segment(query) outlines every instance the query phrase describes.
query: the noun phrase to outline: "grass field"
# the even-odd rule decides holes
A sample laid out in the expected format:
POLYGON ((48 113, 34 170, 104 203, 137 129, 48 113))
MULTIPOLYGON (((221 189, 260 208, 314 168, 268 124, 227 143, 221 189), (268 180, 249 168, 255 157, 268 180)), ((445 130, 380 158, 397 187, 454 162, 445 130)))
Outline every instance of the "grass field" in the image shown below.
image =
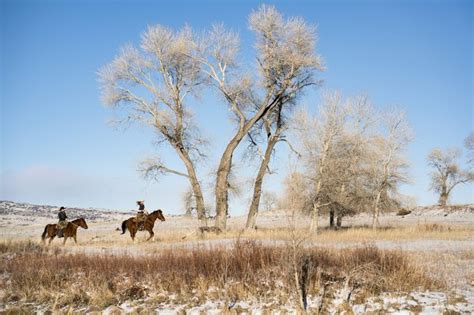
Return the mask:
POLYGON ((386 221, 377 232, 366 226, 363 220, 347 222, 355 226, 334 230, 323 225, 317 235, 309 234, 303 218, 275 217, 266 215, 255 232, 241 230, 241 218, 230 219, 228 231, 219 234, 211 233, 201 234, 196 232, 197 222, 189 218, 171 217, 155 227, 156 239, 146 243, 147 232, 140 232, 135 242, 115 229, 120 225, 107 222, 89 222, 89 230, 78 229, 78 245, 71 240, 63 247, 61 240, 55 239, 51 245, 42 244, 39 237, 44 225, 1 227, 0 232, 6 236, 0 243, 1 304, 0 311, 15 313, 53 311, 62 313, 75 312, 194 314, 217 312, 224 314, 254 313, 259 314, 311 313, 352 313, 357 314, 407 312, 415 314, 422 312, 443 313, 469 313, 473 311, 474 256, 473 252, 474 226, 468 222, 422 219, 414 221, 386 221))

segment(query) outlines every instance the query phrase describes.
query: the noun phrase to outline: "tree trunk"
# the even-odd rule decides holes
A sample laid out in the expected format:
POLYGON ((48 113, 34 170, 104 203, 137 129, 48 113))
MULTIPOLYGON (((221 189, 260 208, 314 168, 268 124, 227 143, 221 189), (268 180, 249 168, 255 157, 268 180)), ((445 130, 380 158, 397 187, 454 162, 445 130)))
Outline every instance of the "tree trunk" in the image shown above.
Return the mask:
MULTIPOLYGON (((341 213, 345 210, 341 209, 341 204, 342 206, 345 195, 345 183, 342 183, 339 194, 338 198, 339 200, 339 204, 337 210, 337 218, 336 227, 337 229, 341 227, 342 224, 342 220, 343 214, 341 213)), ((334 221, 334 218, 333 219, 334 221)))
POLYGON ((233 153, 238 145, 244 137, 245 133, 240 131, 230 142, 227 146, 222 156, 217 173, 215 192, 216 198, 216 217, 215 226, 222 230, 226 229, 227 216, 228 212, 228 193, 229 183, 228 181, 232 163, 232 159, 233 153))
POLYGON ((188 176, 193 192, 196 203, 196 209, 198 218, 203 224, 207 226, 207 220, 205 212, 205 208, 203 196, 201 186, 197 178, 197 175, 195 171, 194 165, 189 156, 187 152, 182 145, 177 145, 176 149, 187 170, 188 176))
POLYGON ((228 179, 231 169, 233 153, 243 138, 255 124, 258 121, 268 112, 272 110, 281 100, 281 94, 278 96, 268 104, 261 107, 257 113, 249 120, 245 121, 241 120, 239 129, 227 146, 222 156, 217 173, 215 192, 216 200, 216 217, 215 226, 223 230, 226 228, 228 209, 228 188, 229 186, 228 179))
POLYGON ((194 175, 190 177, 190 182, 192 186, 193 191, 196 202, 196 209, 198 218, 203 224, 207 226, 207 219, 205 211, 205 206, 202 192, 200 184, 193 169, 193 172, 190 172, 194 175))
MULTIPOLYGON (((310 228, 310 232, 317 234, 318 230, 319 216, 320 206, 319 197, 321 189, 322 183, 321 179, 319 179, 316 186, 316 195, 315 199, 313 203, 313 207, 311 223, 310 228)), ((319 174, 322 174, 323 167, 320 167, 320 171, 319 174)))
POLYGON ((192 208, 190 207, 186 209, 185 216, 191 217, 192 215, 192 208))
POLYGON ((320 209, 319 201, 315 201, 313 204, 313 208, 311 221, 310 228, 310 232, 316 234, 318 233, 319 215, 319 207, 320 209))
POLYGON ((246 229, 254 229, 255 227, 256 218, 258 213, 261 196, 263 180, 271 158, 272 151, 278 140, 278 136, 274 135, 276 136, 271 136, 268 142, 265 153, 263 158, 255 181, 253 194, 251 206, 250 206, 247 220, 246 225, 246 229))
POLYGON ((330 228, 333 228, 334 226, 334 210, 330 210, 329 213, 329 224, 330 228))
POLYGON ((447 204, 448 197, 449 195, 446 185, 443 185, 442 188, 439 199, 438 204, 441 206, 445 207, 447 204))
POLYGON ((372 229, 375 231, 377 228, 378 223, 379 225, 379 210, 380 212, 379 206, 382 190, 378 190, 380 191, 377 194, 376 199, 374 202, 373 216, 372 225, 372 229))
POLYGON ((342 224, 342 216, 343 218, 342 214, 339 213, 337 216, 337 220, 336 224, 337 228, 341 228, 342 224))

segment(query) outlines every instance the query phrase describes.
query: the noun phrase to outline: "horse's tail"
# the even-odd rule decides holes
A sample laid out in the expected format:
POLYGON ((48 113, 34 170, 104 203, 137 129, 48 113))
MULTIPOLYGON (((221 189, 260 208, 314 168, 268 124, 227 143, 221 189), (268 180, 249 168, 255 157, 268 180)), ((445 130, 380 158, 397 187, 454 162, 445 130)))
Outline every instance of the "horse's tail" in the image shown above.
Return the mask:
POLYGON ((127 223, 126 225, 127 220, 126 220, 122 222, 122 227, 121 225, 122 229, 122 233, 120 234, 125 234, 125 233, 127 229, 127 223))
POLYGON ((48 230, 48 225, 46 225, 43 233, 41 237, 43 242, 44 241, 45 241, 48 230))

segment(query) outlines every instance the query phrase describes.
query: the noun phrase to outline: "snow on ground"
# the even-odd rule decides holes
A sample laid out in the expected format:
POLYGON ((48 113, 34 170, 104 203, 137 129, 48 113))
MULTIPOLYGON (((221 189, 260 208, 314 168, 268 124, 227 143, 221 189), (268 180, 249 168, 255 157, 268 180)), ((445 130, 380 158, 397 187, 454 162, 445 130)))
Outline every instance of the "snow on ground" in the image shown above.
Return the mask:
MULTIPOLYGON (((412 292, 408 294, 384 294, 369 299, 359 304, 348 304, 354 314, 380 313, 395 314, 434 314, 456 312, 463 314, 474 314, 474 234, 470 234, 462 239, 427 239, 389 240, 377 239, 369 241, 345 240, 343 242, 327 239, 323 242, 312 240, 307 242, 305 246, 322 246, 334 248, 344 248, 357 246, 374 245, 383 249, 400 249, 418 258, 434 277, 442 277, 448 284, 447 292, 412 292)), ((120 226, 121 222, 134 214, 101 209, 70 209, 69 214, 72 218, 83 216, 88 220, 89 230, 78 230, 79 245, 67 245, 65 249, 71 252, 82 252, 90 254, 139 255, 155 254, 157 250, 165 248, 184 248, 230 246, 235 242, 235 238, 202 239, 176 240, 193 233, 199 225, 196 219, 179 216, 168 216, 165 212, 166 221, 155 224, 156 242, 144 243, 145 233, 139 233, 137 242, 132 242, 128 234, 122 235, 116 229, 120 226), (161 237, 176 233, 174 240, 162 242, 161 237)), ((59 207, 22 204, 4 201, 0 201, 0 240, 14 240, 23 239, 38 240, 46 224, 56 222, 56 212, 59 207)), ((156 304, 146 312, 166 315, 171 314, 224 314, 228 311, 235 311, 240 314, 266 314, 266 310, 272 310, 272 314, 297 314, 296 305, 279 305, 278 301, 231 301, 209 301, 200 305, 182 304, 156 304)), ((398 216, 394 213, 384 214, 380 219, 382 226, 406 227, 421 224, 433 224, 474 227, 474 206, 449 208, 433 207, 415 207, 409 215, 398 216)), ((260 229, 285 228, 291 223, 300 228, 308 225, 308 218, 301 216, 289 217, 287 213, 281 212, 265 212, 258 216, 257 224, 260 229)), ((102 314, 111 314, 140 312, 140 306, 133 303, 126 302, 119 305, 111 306, 104 310, 102 314)), ((370 223, 370 216, 363 214, 352 217, 344 218, 343 226, 362 226, 370 223)), ((332 301, 331 313, 336 315, 344 304, 346 292, 340 291, 332 301)), ((229 228, 235 230, 243 227, 246 217, 242 216, 229 218, 229 228)), ((322 301, 320 296, 309 296, 308 307, 316 311, 322 301)), ((283 240, 263 239, 262 244, 270 246, 283 246, 287 243, 283 240)), ((41 313, 45 306, 35 306, 36 311, 41 313)), ((327 225, 327 218, 322 218, 323 226, 327 225)), ((0 304, 0 312, 4 311, 6 306, 0 304)), ((82 313, 91 310, 83 309, 78 311, 82 313)), ((61 244, 56 239, 52 244, 61 244)))
MULTIPOLYGON (((349 305, 342 308, 344 299, 336 297, 328 311, 328 314, 342 314, 344 309, 349 315, 348 309, 357 315, 368 314, 474 314, 474 305, 472 296, 465 298, 459 295, 454 298, 443 292, 412 292, 408 294, 383 294, 378 297, 369 298, 362 304, 349 303, 349 305)), ((237 301, 229 303, 220 300, 214 301, 209 300, 198 306, 190 306, 186 304, 175 305, 163 304, 152 308, 153 313, 160 315, 170 315, 187 314, 191 315, 210 314, 225 314, 232 311, 238 314, 261 314, 268 313, 263 311, 271 310, 271 314, 298 314, 298 310, 294 302, 290 305, 279 305, 278 303, 272 304, 255 301, 250 302, 244 301, 237 301)), ((124 303, 119 306, 111 306, 104 310, 103 315, 114 314, 118 312, 127 314, 135 312, 138 308, 126 303, 124 303)), ((307 310, 311 313, 316 313, 320 303, 320 297, 310 297, 308 299, 308 305, 307 310)))

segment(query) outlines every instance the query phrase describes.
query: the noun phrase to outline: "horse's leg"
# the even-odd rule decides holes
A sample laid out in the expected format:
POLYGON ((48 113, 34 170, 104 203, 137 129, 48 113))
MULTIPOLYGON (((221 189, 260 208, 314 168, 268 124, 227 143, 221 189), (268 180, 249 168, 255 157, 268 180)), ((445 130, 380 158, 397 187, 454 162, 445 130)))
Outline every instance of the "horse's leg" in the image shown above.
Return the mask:
POLYGON ((154 234, 153 230, 148 230, 148 231, 150 235, 148 239, 146 240, 148 241, 152 238, 154 238, 154 234))
POLYGON ((65 245, 67 238, 68 237, 64 235, 64 238, 63 245, 65 245))
POLYGON ((75 243, 76 245, 77 243, 77 232, 78 226, 74 226, 72 230, 72 236, 75 243))
POLYGON ((130 224, 130 226, 128 227, 132 240, 133 241, 134 241, 137 231, 137 227, 136 223, 134 226, 134 224, 130 224))
POLYGON ((49 239, 48 245, 50 245, 55 236, 51 236, 49 239))

